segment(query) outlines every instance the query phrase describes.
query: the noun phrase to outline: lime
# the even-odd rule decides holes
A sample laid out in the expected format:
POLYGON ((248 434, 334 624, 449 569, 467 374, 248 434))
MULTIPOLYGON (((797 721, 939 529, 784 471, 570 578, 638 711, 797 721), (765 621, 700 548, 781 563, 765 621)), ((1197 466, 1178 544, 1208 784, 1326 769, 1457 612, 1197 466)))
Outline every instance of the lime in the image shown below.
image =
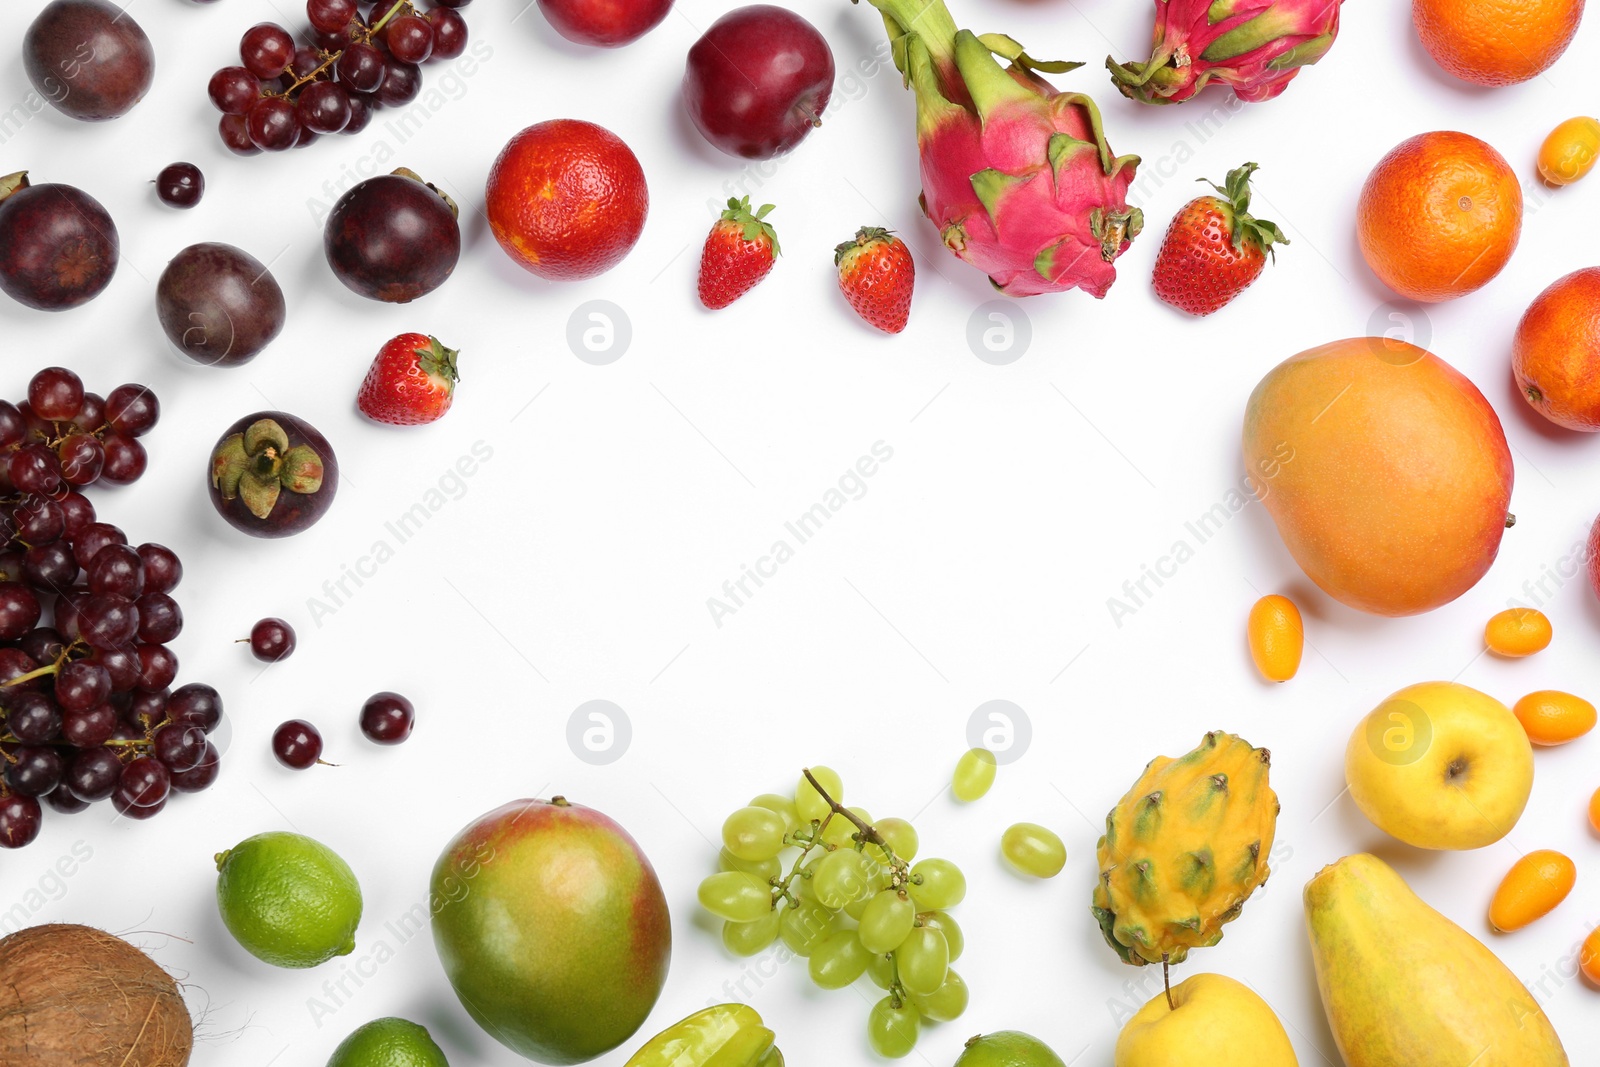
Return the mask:
POLYGON ((326 1067, 448 1067, 447 1059, 426 1028, 402 1018, 389 1017, 375 1020, 356 1029, 336 1048, 326 1067))
POLYGON ((248 952, 267 963, 288 968, 308 968, 354 950, 354 934, 363 910, 359 884, 349 866, 327 846, 302 835, 285 832, 268 832, 251 837, 215 857, 218 870, 217 899, 221 916, 229 931, 248 952))

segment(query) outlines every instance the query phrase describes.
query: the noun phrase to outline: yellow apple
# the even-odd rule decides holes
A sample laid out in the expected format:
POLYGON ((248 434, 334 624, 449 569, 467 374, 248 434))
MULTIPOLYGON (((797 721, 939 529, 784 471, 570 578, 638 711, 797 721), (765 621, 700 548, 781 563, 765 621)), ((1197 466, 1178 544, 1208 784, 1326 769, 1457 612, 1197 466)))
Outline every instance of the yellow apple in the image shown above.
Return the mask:
POLYGON ((1470 687, 1448 682, 1426 682, 1397 691, 1364 718, 1350 738, 1345 761, 1348 787, 1359 809, 1379 828, 1410 845, 1430 849, 1477 849, 1501 840, 1519 820, 1529 797, 1533 778, 1532 747, 1520 723, 1503 703, 1470 687))
POLYGON ((1264 1000, 1242 983, 1218 974, 1197 974, 1171 988, 1173 1006, 1169 1006, 1165 992, 1156 994, 1124 1027, 1115 1046, 1114 1067, 1192 1067, 1199 1064, 1243 1064, 1252 1067, 1299 1067, 1295 1052, 1278 1018, 1264 1000))

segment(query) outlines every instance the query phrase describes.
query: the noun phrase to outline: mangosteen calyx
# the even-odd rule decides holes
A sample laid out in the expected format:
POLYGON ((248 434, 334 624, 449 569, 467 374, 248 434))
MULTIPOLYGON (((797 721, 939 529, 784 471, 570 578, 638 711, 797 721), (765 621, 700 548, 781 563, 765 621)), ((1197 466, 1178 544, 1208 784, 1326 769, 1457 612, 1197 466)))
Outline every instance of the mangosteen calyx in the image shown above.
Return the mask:
POLYGON ((287 434, 279 423, 271 419, 259 419, 242 432, 230 435, 219 444, 212 457, 212 483, 226 501, 239 499, 254 516, 264 520, 269 516, 283 491, 306 495, 315 494, 323 484, 324 466, 321 456, 308 445, 290 446, 287 434))
POLYGON ((20 171, 0 177, 0 203, 14 193, 31 186, 27 171, 20 171))
POLYGON ((409 168, 401 167, 391 172, 395 176, 399 176, 413 180, 423 185, 441 198, 451 211, 453 217, 459 220, 459 208, 456 202, 447 194, 432 183, 426 181, 409 168))

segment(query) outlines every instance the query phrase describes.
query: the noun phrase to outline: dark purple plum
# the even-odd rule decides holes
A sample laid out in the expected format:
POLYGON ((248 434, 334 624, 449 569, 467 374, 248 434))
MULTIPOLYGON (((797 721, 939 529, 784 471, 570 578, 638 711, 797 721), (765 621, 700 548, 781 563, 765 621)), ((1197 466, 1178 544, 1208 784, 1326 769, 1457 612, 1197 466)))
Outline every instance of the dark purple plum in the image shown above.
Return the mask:
POLYGON ((0 288, 17 301, 37 310, 56 311, 74 308, 94 298, 110 283, 120 259, 120 245, 116 226, 102 205, 82 190, 63 184, 31 185, 24 172, 0 178, 0 288))
POLYGON ((237 366, 249 362, 277 337, 285 322, 286 308, 283 292, 265 264, 237 247, 220 243, 199 243, 183 249, 169 262, 157 285, 157 313, 167 337, 180 353, 200 364, 211 366, 237 366))
POLYGON ((67 116, 86 121, 103 121, 123 116, 142 99, 151 86, 154 73, 154 54, 149 38, 125 10, 105 0, 52 0, 32 22, 23 39, 24 68, 36 91, 67 116))
POLYGON ((275 538, 299 533, 316 523, 329 508, 338 488, 338 462, 326 438, 307 422, 282 412, 261 411, 238 420, 219 439, 212 453, 208 476, 209 495, 217 511, 230 525, 253 536, 275 538))
POLYGON ((334 274, 351 290, 370 299, 404 304, 435 290, 447 280, 457 264, 462 247, 455 202, 411 172, 402 168, 393 174, 366 179, 341 196, 325 225, 325 254, 334 274))

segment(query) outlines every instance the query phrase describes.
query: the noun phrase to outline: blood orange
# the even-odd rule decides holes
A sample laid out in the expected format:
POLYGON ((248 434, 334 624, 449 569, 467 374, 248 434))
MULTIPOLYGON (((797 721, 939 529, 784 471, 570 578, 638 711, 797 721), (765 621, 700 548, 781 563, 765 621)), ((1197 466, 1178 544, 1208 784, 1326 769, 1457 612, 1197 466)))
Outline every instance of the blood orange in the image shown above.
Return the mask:
POLYGON ((539 123, 518 133, 502 151, 491 169, 487 187, 487 216, 496 239, 515 262, 539 276, 554 280, 589 278, 611 269, 631 250, 641 233, 648 210, 648 190, 639 160, 621 139, 601 126, 581 120, 561 119, 539 123))

